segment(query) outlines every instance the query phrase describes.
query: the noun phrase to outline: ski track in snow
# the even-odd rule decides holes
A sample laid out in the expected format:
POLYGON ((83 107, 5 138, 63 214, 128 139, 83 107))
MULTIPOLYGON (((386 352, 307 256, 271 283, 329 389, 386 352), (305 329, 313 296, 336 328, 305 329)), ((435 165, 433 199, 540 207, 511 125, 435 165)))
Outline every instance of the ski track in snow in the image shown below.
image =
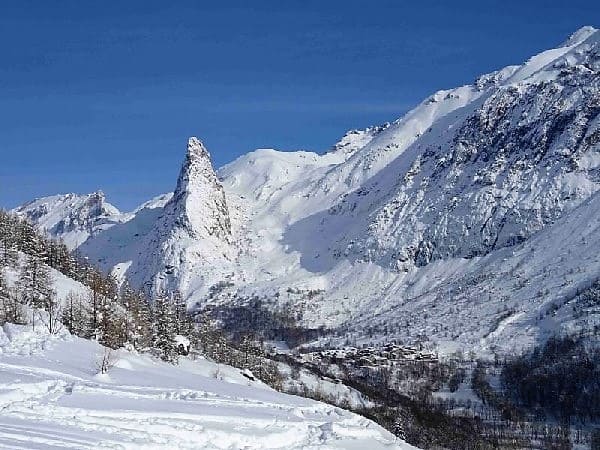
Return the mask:
POLYGON ((236 369, 204 360, 194 361, 183 359, 177 367, 122 350, 117 351, 118 362, 108 375, 96 375, 95 362, 103 350, 97 343, 73 337, 65 333, 50 337, 41 330, 34 332, 21 326, 5 325, 0 331, 0 448, 17 449, 50 449, 65 448, 88 449, 144 449, 148 448, 183 449, 321 449, 412 448, 367 419, 332 406, 298 397, 277 393, 259 382, 250 382, 236 369))

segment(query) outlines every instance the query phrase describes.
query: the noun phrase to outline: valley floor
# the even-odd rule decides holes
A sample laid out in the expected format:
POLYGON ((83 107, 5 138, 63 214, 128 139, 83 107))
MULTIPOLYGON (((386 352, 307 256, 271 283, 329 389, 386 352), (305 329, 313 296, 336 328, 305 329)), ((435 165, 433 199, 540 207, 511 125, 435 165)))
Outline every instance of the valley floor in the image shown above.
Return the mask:
POLYGON ((414 448, 397 439, 378 425, 362 417, 332 406, 298 397, 278 393, 258 381, 250 381, 239 370, 204 360, 181 359, 179 366, 173 366, 148 357, 121 350, 114 352, 114 366, 105 374, 99 374, 98 363, 105 349, 94 342, 73 337, 65 333, 51 336, 39 328, 34 332, 28 327, 7 324, 0 328, 0 448, 52 449, 61 448, 91 449, 106 448, 125 448, 276 449, 280 448, 333 449, 407 449, 414 448))

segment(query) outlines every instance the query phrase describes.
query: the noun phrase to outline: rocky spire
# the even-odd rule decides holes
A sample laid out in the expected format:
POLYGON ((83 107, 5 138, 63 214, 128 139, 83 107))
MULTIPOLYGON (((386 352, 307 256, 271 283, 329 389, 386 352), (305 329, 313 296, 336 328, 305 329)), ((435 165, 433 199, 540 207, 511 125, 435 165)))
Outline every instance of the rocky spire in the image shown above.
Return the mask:
POLYGON ((177 185, 172 199, 167 206, 167 210, 173 214, 177 225, 184 226, 193 237, 214 236, 227 241, 232 232, 224 190, 212 166, 209 152, 200 140, 195 137, 189 137, 186 156, 178 178, 177 185))
POLYGON ((213 184, 218 183, 218 180, 212 166, 209 153, 201 141, 195 137, 190 137, 188 141, 186 157, 180 172, 174 196, 184 195, 189 191, 194 189, 194 185, 205 183, 213 184))

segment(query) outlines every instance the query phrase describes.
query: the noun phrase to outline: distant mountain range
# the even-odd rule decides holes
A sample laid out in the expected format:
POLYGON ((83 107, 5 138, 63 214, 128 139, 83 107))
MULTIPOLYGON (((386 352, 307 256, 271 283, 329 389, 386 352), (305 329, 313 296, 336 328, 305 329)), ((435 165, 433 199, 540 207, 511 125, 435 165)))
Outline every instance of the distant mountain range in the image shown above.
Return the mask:
POLYGON ((196 138, 189 138, 186 156, 174 192, 153 199, 127 214, 110 205, 101 192, 85 195, 68 194, 37 199, 14 210, 116 276, 127 276, 134 285, 150 290, 179 289, 191 304, 242 305, 252 299, 261 299, 265 305, 292 311, 306 327, 323 326, 337 330, 340 336, 370 342, 398 337, 406 342, 427 341, 446 352, 461 348, 484 352, 529 346, 562 329, 589 332, 600 324, 600 305, 580 302, 580 295, 600 277, 600 31, 584 26, 559 47, 542 52, 523 63, 481 76, 472 84, 435 93, 404 116, 392 123, 348 132, 328 153, 284 152, 268 149, 256 150, 215 171, 205 146, 196 138))

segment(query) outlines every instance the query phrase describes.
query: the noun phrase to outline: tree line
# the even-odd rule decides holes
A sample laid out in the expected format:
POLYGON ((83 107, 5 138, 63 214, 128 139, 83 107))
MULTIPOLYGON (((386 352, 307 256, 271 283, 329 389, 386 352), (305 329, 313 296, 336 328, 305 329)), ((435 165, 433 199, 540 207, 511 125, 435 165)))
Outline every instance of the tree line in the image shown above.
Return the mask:
POLYGON ((181 354, 196 353, 222 363, 249 370, 249 377, 255 376, 275 387, 281 386, 281 377, 275 363, 267 358, 258 339, 250 333, 243 334, 234 342, 227 338, 209 314, 198 315, 189 312, 186 304, 179 292, 160 292, 150 297, 140 290, 136 290, 126 281, 120 285, 114 277, 103 273, 75 253, 71 253, 62 241, 43 235, 27 220, 0 210, 0 325, 6 322, 46 327, 50 333, 57 333, 63 326, 72 334, 83 338, 96 340, 101 344, 112 349, 124 347, 141 352, 149 352, 168 362, 176 363, 181 354), (51 268, 82 284, 88 289, 73 291, 60 301, 56 295, 51 268), (10 268, 17 279, 9 284, 7 275, 10 268))
POLYGON ((549 339, 543 346, 537 347, 530 352, 512 359, 503 367, 501 380, 506 391, 520 404, 528 408, 540 410, 553 416, 568 425, 574 422, 588 423, 600 421, 600 349, 585 339, 578 336, 557 336, 549 339))

